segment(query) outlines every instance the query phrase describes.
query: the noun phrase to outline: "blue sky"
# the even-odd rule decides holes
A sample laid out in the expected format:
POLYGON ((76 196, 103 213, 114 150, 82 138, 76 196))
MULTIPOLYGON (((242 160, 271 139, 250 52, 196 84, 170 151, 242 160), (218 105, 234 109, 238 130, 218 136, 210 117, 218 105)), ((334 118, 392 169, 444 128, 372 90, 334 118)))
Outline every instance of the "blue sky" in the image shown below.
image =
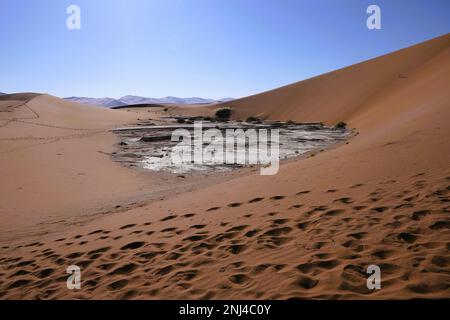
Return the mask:
POLYGON ((450 32, 450 1, 446 0, 370 0, 125 0, 2 0, 0 7, 0 92, 44 92, 59 96, 120 97, 127 94, 156 97, 171 95, 184 97, 199 96, 207 98, 240 97, 271 89, 378 56, 450 32), (369 4, 379 5, 382 13, 382 30, 367 30, 366 25, 366 10, 369 4), (76 3, 81 9, 81 30, 71 31, 66 28, 66 7, 76 3))

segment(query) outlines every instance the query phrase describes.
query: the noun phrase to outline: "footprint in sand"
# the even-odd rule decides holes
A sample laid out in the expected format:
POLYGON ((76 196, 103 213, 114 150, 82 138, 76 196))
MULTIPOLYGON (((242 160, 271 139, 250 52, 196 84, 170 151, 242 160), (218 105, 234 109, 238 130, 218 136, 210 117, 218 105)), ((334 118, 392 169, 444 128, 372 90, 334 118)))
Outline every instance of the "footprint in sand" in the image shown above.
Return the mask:
POLYGON ((232 239, 239 233, 237 232, 224 232, 226 233, 221 233, 217 235, 212 239, 217 242, 221 242, 228 239, 232 239))
POLYGON ((385 259, 391 257, 394 253, 394 251, 393 250, 385 249, 379 249, 372 252, 371 255, 377 257, 381 259, 385 259))
POLYGON ((436 255, 431 259, 431 263, 439 267, 443 268, 447 268, 450 264, 450 258, 445 256, 440 255, 436 255))
POLYGON ((364 246, 356 241, 357 240, 349 240, 342 243, 342 247, 343 246, 352 250, 356 252, 361 252, 364 250, 364 246))
POLYGON ((381 213, 389 209, 389 207, 385 206, 381 206, 383 207, 375 207, 371 208, 371 210, 376 212, 381 213))
POLYGON ((328 207, 323 205, 319 205, 321 206, 311 206, 311 210, 307 211, 306 214, 309 215, 316 213, 314 212, 319 212, 328 210, 328 207))
POLYGON ((166 253, 166 251, 155 251, 151 252, 142 252, 134 254, 141 258, 143 258, 147 260, 151 260, 152 259, 159 255, 166 253))
POLYGON ((208 237, 204 235, 194 235, 183 239, 185 241, 189 241, 194 242, 202 240, 208 237))
POLYGON ((143 246, 144 244, 145 246, 145 242, 141 242, 140 241, 136 242, 132 242, 122 247, 121 246, 121 250, 132 250, 137 249, 143 246))
POLYGON ((241 203, 231 203, 226 206, 231 207, 235 208, 233 207, 239 207, 243 204, 241 203))
POLYGON ((171 265, 170 265, 160 268, 156 271, 156 275, 158 275, 162 276, 168 274, 172 271, 173 271, 174 267, 171 265))
POLYGON ((23 261, 16 264, 16 267, 22 267, 30 265, 33 265, 35 262, 35 260, 25 260, 27 261, 23 261))
POLYGON ((85 253, 78 252, 73 253, 69 254, 65 257, 68 259, 75 259, 80 257, 85 253))
POLYGON ((275 219, 270 221, 275 225, 280 225, 284 224, 290 220, 288 219, 275 219))
POLYGON ((263 272, 268 269, 271 265, 272 264, 260 264, 254 267, 253 268, 252 272, 256 274, 263 272))
POLYGON ((359 240, 360 239, 364 238, 367 234, 367 232, 359 232, 355 233, 351 233, 346 236, 351 237, 352 237, 359 240))
POLYGON ((105 263, 98 265, 98 268, 102 270, 106 270, 105 271, 109 270, 115 266, 117 264, 113 263, 105 263))
POLYGON ((30 282, 31 284, 31 280, 23 279, 19 279, 10 284, 7 288, 8 290, 10 289, 19 288, 29 284, 30 282))
POLYGON ((240 244, 234 244, 236 245, 231 245, 224 248, 231 253, 236 255, 244 251, 247 247, 247 246, 240 244))
POLYGON ((296 266, 296 268, 301 272, 306 274, 311 272, 315 268, 314 264, 310 263, 303 263, 296 266))
POLYGON ((119 290, 123 288, 127 285, 129 281, 125 279, 123 279, 114 282, 108 285, 109 288, 113 290, 119 290))
POLYGON ((124 275, 129 274, 138 268, 138 265, 133 263, 129 263, 117 268, 110 273, 110 275, 124 275))
POLYGON ((262 197, 258 197, 253 199, 252 199, 247 202, 250 203, 254 203, 259 202, 265 199, 262 197))
POLYGON ((297 228, 303 231, 307 229, 307 228, 310 224, 312 222, 307 221, 305 222, 299 223, 297 224, 297 228))
POLYGON ((200 272, 199 271, 195 269, 190 269, 192 270, 188 270, 180 271, 176 272, 171 278, 171 280, 174 280, 175 282, 182 281, 186 281, 188 282, 192 280, 198 276, 200 272))
POLYGON ((248 227, 248 225, 239 225, 241 226, 236 226, 228 229, 225 231, 226 233, 231 232, 241 231, 248 227))
POLYGON ((274 248, 278 247, 287 242, 291 240, 291 238, 285 237, 281 237, 281 235, 285 235, 290 233, 293 229, 289 227, 281 227, 279 228, 274 228, 267 231, 259 236, 258 235, 257 241, 258 243, 263 245, 266 247, 270 248, 274 248))
POLYGON ((434 223, 429 227, 429 228, 433 230, 450 229, 450 221, 438 221, 434 223))
POLYGON ((125 225, 121 227, 120 226, 120 230, 131 228, 137 225, 135 224, 128 224, 126 225, 125 225))
POLYGON ((91 232, 87 235, 92 235, 101 233, 105 230, 96 230, 91 232))
POLYGON ((397 205, 395 208, 395 209, 410 208, 414 206, 412 203, 402 203, 404 204, 397 205))
POLYGON ((51 268, 47 268, 40 271, 34 273, 35 276, 41 279, 46 278, 55 272, 55 270, 51 268))
POLYGON ((247 231, 244 235, 247 237, 252 237, 254 236, 262 230, 260 229, 252 229, 254 230, 247 231))
POLYGON ((408 243, 413 243, 417 240, 417 236, 407 232, 403 232, 399 234, 398 235, 398 239, 408 243))
POLYGON ((276 236, 276 237, 281 235, 283 234, 287 234, 291 232, 292 230, 292 228, 290 227, 279 227, 281 228, 277 228, 271 229, 262 234, 262 236, 269 236, 271 237, 276 236))
POLYGON ((403 199, 403 201, 408 202, 412 202, 414 200, 418 199, 419 196, 416 194, 416 195, 409 197, 403 199))
POLYGON ((169 254, 166 259, 169 260, 176 260, 182 256, 182 254, 176 252, 173 252, 169 253, 169 254))
POLYGON ((182 216, 186 218, 190 218, 196 215, 193 213, 189 213, 182 216))
POLYGON ((28 244, 23 247, 38 247, 44 245, 39 242, 34 242, 29 244, 28 244))
POLYGON ((177 215, 170 215, 168 216, 167 216, 161 219, 160 221, 167 221, 177 218, 177 215))
POLYGON ((417 180, 419 181, 415 181, 413 185, 417 188, 419 189, 423 189, 425 187, 426 181, 424 180, 417 180))
POLYGON ((242 285, 249 283, 252 280, 247 275, 243 274, 234 274, 236 275, 231 275, 228 279, 233 283, 235 284, 242 285))
POLYGON ((308 290, 313 288, 317 285, 319 281, 313 278, 311 278, 307 276, 300 276, 293 284, 293 285, 301 288, 304 289, 308 290))
POLYGON ((194 229, 202 229, 206 227, 206 225, 193 225, 189 228, 194 229))
POLYGON ((346 211, 342 209, 334 209, 332 210, 327 211, 323 214, 326 216, 336 216, 344 213, 346 211))
POLYGON ((353 202, 353 200, 351 198, 347 197, 344 197, 336 199, 335 198, 334 202, 340 202, 345 204, 349 204, 353 202))
POLYGON ((322 260, 314 262, 314 265, 319 268, 324 269, 330 270, 335 268, 336 267, 340 264, 338 260, 332 259, 328 259, 330 260, 322 260))
POLYGON ((420 220, 427 215, 431 213, 430 210, 418 210, 420 211, 416 211, 411 215, 411 219, 416 221, 420 220))

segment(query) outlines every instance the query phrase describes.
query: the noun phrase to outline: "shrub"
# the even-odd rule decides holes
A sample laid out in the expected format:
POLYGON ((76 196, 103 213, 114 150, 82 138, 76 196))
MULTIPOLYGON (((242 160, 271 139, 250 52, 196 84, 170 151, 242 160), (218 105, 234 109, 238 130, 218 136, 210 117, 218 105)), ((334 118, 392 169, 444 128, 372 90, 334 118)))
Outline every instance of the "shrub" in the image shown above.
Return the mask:
POLYGON ((334 128, 337 129, 345 129, 347 125, 345 122, 340 121, 340 122, 337 123, 334 128))
POLYGON ((223 120, 227 120, 230 119, 232 111, 230 108, 228 108, 224 107, 226 108, 221 108, 216 111, 215 114, 216 118, 223 120))

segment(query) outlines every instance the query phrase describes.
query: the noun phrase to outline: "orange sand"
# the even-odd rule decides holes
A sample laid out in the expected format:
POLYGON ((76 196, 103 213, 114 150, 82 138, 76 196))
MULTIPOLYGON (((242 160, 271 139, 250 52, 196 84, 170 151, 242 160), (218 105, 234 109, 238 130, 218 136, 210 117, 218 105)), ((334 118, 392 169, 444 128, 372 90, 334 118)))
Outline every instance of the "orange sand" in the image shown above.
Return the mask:
MULTIPOLYGON (((221 299, 354 298, 359 299, 450 298, 450 204, 450 125, 450 34, 359 64, 274 90, 223 104, 233 108, 235 119, 256 116, 271 119, 324 122, 331 125, 343 120, 359 133, 347 143, 307 158, 284 163, 276 176, 260 176, 257 169, 246 169, 228 175, 188 176, 183 179, 170 174, 144 173, 112 162, 109 154, 115 150, 117 140, 108 128, 136 122, 144 116, 157 117, 164 112, 144 109, 108 110, 69 103, 46 95, 19 94, 0 97, 0 247, 0 297, 4 299, 118 298, 155 299, 221 299), (82 267, 82 290, 67 290, 65 268, 73 263, 82 267), (380 265, 382 273, 382 289, 371 292, 366 287, 366 267, 371 264, 380 265)), ((216 107, 171 108, 170 112, 212 114, 216 107)))

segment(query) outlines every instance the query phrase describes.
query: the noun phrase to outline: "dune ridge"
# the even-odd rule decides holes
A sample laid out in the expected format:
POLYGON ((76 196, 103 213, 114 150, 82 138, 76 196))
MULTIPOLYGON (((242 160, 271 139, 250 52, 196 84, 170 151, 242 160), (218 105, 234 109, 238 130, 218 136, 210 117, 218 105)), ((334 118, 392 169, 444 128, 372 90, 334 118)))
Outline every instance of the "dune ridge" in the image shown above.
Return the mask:
MULTIPOLYGON (((0 296, 5 299, 115 298, 132 299, 297 299, 373 299, 450 298, 449 252, 450 248, 450 157, 449 146, 450 92, 447 87, 450 76, 450 38, 449 34, 394 53, 288 86, 220 105, 233 107, 235 118, 254 116, 283 120, 322 121, 328 124, 345 121, 358 133, 347 143, 305 159, 284 163, 275 177, 260 176, 256 169, 230 180, 191 190, 119 212, 110 212, 90 222, 30 239, 9 240, 2 243, 0 263, 0 296), (70 264, 80 265, 83 271, 83 290, 67 291, 65 267, 70 264), (379 264, 382 274, 382 290, 369 291, 366 286, 366 267, 371 264, 379 264)), ((115 177, 123 170, 123 179, 132 185, 137 182, 134 172, 109 164, 108 172, 115 177)), ((123 112, 110 123, 120 123, 128 113, 123 112)), ((215 106, 195 110, 208 115, 215 106)), ((113 140, 97 142, 112 149, 113 140)), ((10 169, 15 174, 24 167, 24 163, 10 169)), ((31 100, 38 105, 46 97, 31 100)), ((108 159, 102 158, 98 165, 106 165, 108 159)), ((95 151, 76 149, 88 155, 95 151)), ((118 192, 135 194, 135 189, 118 192)), ((10 126, 8 133, 18 132, 10 126)), ((2 163, 9 163, 7 158, 1 158, 2 163)), ((149 111, 139 110, 139 116, 149 111)), ((85 188, 88 182, 80 181, 85 188)))

